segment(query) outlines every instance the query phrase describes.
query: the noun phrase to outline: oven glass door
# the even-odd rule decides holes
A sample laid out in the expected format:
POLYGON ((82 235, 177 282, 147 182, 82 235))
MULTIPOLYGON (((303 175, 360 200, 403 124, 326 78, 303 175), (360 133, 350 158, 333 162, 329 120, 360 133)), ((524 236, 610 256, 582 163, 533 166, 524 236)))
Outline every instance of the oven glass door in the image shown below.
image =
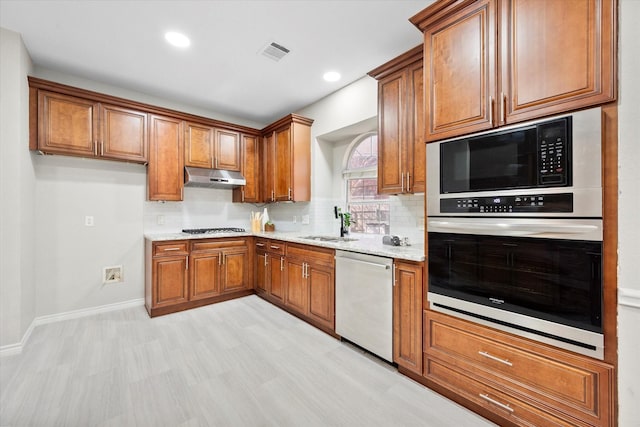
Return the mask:
POLYGON ((428 236, 429 262, 429 292, 514 312, 594 332, 602 332, 601 305, 602 297, 601 242, 569 240, 440 233, 430 232, 428 236))

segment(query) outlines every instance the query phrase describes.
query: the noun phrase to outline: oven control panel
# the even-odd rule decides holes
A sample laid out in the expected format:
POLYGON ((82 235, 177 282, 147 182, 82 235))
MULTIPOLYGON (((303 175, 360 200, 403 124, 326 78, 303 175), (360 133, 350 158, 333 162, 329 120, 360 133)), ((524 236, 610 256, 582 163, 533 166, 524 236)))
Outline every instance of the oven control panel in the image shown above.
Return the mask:
POLYGON ((509 196, 476 197, 470 198, 447 198, 440 199, 440 212, 445 213, 553 213, 573 212, 573 193, 562 193, 560 194, 536 194, 509 196))

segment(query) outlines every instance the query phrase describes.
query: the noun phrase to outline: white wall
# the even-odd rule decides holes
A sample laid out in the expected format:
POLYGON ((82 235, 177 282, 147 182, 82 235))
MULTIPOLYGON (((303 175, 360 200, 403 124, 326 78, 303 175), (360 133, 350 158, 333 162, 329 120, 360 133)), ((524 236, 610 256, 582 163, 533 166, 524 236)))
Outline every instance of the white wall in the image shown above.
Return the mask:
POLYGON ((640 334, 637 329, 640 322, 640 230, 638 219, 640 215, 640 174, 638 166, 640 162, 640 82, 640 30, 638 26, 638 17, 640 17, 640 0, 621 0, 620 5, 620 18, 619 141, 619 242, 618 253, 619 257, 618 276, 619 300, 618 325, 619 365, 618 381, 619 393, 619 426, 640 426, 640 367, 638 363, 640 351, 640 334))
POLYGON ((19 34, 0 28, 0 204, 0 348, 20 342, 35 316, 35 277, 33 269, 33 253, 35 246, 34 222, 35 181, 31 155, 28 150, 28 88, 25 76, 32 69, 31 61, 19 34))

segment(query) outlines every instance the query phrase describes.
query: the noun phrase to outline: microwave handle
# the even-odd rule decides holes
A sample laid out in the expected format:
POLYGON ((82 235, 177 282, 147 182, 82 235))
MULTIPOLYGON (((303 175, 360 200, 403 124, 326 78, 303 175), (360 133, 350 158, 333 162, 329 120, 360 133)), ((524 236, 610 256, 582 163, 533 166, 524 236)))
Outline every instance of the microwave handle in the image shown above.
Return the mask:
POLYGON ((487 232, 498 231, 505 234, 511 234, 521 236, 543 234, 553 233, 554 234, 585 234, 595 232, 599 228, 595 225, 583 224, 569 224, 561 222, 556 223, 547 221, 543 224, 524 223, 526 224, 511 224, 500 222, 491 223, 485 222, 480 223, 474 222, 466 222, 458 221, 454 222, 442 220, 428 220, 429 231, 457 231, 471 233, 476 232, 482 234, 487 232))

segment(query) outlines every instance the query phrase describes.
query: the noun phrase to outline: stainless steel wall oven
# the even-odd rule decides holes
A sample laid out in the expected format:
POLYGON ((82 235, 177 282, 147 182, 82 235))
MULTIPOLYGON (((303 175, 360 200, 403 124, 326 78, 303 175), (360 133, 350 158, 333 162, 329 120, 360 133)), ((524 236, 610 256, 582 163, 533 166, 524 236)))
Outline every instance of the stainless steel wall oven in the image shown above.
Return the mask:
POLYGON ((427 208, 429 281, 428 296, 430 308, 601 359, 603 355, 602 309, 602 215, 600 108, 427 145, 427 208))

